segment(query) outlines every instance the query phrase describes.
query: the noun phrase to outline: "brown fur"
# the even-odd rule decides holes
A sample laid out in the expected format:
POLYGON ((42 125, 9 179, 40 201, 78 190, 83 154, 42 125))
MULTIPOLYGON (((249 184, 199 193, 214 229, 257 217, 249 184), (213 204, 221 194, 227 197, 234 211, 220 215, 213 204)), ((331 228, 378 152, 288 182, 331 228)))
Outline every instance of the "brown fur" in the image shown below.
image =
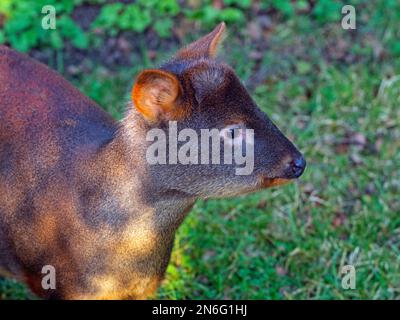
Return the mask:
POLYGON ((0 49, 0 272, 26 282, 37 295, 47 298, 78 299, 143 299, 152 295, 162 279, 170 257, 175 231, 198 198, 224 197, 237 195, 280 184, 294 177, 287 162, 301 155, 257 107, 229 67, 214 60, 215 53, 226 26, 222 24, 210 34, 180 51, 176 57, 158 69, 144 71, 138 78, 132 93, 134 104, 129 108, 123 121, 118 123, 56 73, 25 56, 3 46, 0 49), (240 122, 254 128, 258 139, 254 174, 247 176, 234 176, 232 166, 199 165, 151 166, 146 163, 145 154, 148 143, 145 138, 147 131, 156 126, 163 128, 170 119, 178 120, 179 128, 220 128, 227 124, 240 122), (44 290, 41 286, 43 265, 53 265, 56 270, 57 290, 44 290))

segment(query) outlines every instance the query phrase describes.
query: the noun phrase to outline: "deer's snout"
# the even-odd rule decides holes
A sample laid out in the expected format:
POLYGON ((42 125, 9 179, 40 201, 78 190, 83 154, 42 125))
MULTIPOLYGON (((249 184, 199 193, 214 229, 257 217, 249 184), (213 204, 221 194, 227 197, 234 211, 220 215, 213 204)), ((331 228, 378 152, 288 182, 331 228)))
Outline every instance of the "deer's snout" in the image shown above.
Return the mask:
POLYGON ((290 179, 292 179, 299 178, 303 173, 305 169, 306 165, 306 161, 302 155, 300 154, 301 155, 296 155, 294 158, 290 159, 286 166, 286 177, 290 179))

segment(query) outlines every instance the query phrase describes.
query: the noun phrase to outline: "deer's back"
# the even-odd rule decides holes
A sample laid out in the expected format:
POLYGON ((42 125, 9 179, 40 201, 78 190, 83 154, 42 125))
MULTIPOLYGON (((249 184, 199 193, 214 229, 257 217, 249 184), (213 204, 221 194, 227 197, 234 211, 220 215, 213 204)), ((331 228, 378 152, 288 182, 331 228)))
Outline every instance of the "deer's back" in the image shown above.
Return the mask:
POLYGON ((116 124, 111 117, 60 76, 45 66, 4 46, 0 46, 0 271, 23 276, 29 280, 29 276, 24 270, 33 270, 40 274, 40 261, 62 265, 63 261, 54 261, 54 257, 62 257, 72 245, 67 243, 64 235, 70 235, 75 233, 80 224, 75 213, 80 201, 76 194, 77 184, 82 178, 76 168, 76 161, 83 158, 92 150, 96 150, 114 136, 116 124))
MULTIPOLYGON (((14 148, 18 145, 27 147, 31 146, 35 149, 53 146, 53 154, 56 149, 67 151, 71 151, 79 145, 92 144, 90 145, 101 144, 112 136, 116 124, 107 113, 102 110, 92 101, 86 97, 59 75, 45 66, 31 59, 4 46, 0 46, 0 142, 4 149, 4 144, 12 144, 14 148)), ((46 152, 41 152, 42 157, 46 156, 46 152)))

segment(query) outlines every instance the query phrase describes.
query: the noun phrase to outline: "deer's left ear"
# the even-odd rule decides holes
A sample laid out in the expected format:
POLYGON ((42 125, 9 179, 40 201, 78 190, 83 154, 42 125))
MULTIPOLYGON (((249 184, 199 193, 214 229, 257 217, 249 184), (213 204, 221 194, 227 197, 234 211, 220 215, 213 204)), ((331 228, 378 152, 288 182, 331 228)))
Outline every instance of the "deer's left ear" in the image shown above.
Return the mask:
POLYGON ((217 54, 218 49, 224 38, 226 27, 225 22, 222 22, 210 33, 180 50, 176 55, 177 58, 181 58, 186 59, 206 57, 211 58, 215 58, 217 54))
POLYGON ((157 69, 149 69, 141 72, 138 76, 133 87, 131 96, 134 104, 137 109, 142 115, 146 119, 151 122, 157 122, 161 120, 177 120, 182 112, 178 102, 179 97, 181 94, 182 90, 178 80, 175 75, 165 71, 157 69))

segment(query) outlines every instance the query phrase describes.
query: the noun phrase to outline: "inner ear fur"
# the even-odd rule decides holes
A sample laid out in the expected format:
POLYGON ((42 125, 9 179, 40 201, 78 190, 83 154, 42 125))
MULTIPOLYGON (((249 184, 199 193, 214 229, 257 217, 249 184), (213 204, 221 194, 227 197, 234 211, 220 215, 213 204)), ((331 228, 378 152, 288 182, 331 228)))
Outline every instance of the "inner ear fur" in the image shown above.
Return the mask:
POLYGON ((178 120, 175 118, 179 118, 179 109, 178 100, 182 93, 182 89, 176 76, 168 72, 158 69, 149 69, 141 72, 138 76, 132 90, 132 101, 139 112, 148 120, 153 122, 161 120, 178 120))

